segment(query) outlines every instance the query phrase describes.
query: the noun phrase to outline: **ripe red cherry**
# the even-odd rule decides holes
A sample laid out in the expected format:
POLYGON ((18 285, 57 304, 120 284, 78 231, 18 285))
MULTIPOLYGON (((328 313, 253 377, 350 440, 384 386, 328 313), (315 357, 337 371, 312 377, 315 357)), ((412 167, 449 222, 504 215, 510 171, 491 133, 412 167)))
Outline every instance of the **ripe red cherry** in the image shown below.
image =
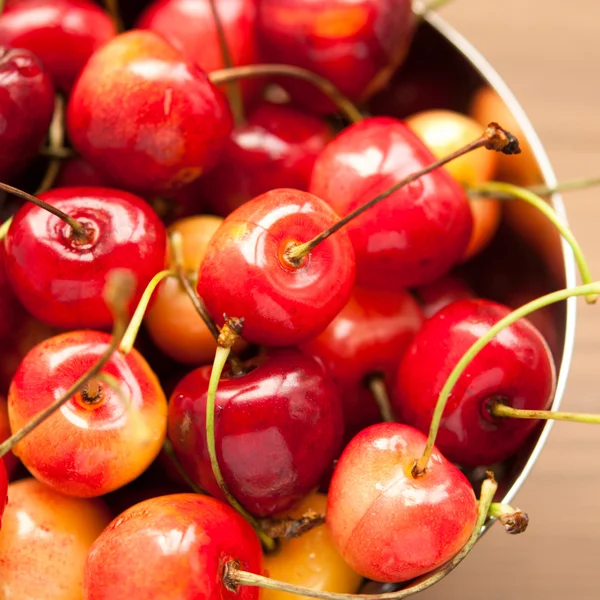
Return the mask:
POLYGON ((475 298, 475 293, 469 286, 460 276, 453 274, 447 274, 432 282, 418 287, 414 291, 426 318, 431 317, 446 306, 455 301, 471 298, 475 298))
MULTIPOLYGON (((365 100, 385 85, 395 69, 403 60, 411 42, 414 24, 414 18, 411 3, 407 0, 286 0, 258 0, 257 37, 265 61, 296 65, 317 73, 329 80, 352 100, 358 102, 365 100)), ((335 112, 334 106, 306 84, 285 79, 280 82, 292 95, 294 100, 321 112, 335 112)))
POLYGON ((0 460, 0 529, 2 524, 2 516, 8 501, 8 476, 5 468, 4 461, 1 457, 0 460))
POLYGON ((355 267, 351 243, 345 231, 341 230, 320 244, 296 265, 287 261, 285 254, 287 247, 308 241, 338 221, 339 217, 319 198, 298 190, 280 189, 271 191, 248 202, 229 215, 211 239, 199 272, 198 289, 211 315, 219 324, 223 324, 223 314, 245 319, 242 337, 252 343, 274 346, 291 346, 307 341, 322 332, 348 301, 354 282, 355 267))
POLYGON ((102 177, 86 160, 79 156, 65 160, 62 165, 53 187, 55 188, 68 187, 105 187, 109 186, 109 181, 106 177, 102 177))
POLYGON ((8 49, 0 46, 0 118, 3 124, 0 134, 0 180, 5 181, 13 179, 27 164, 30 159, 37 153, 41 144, 45 138, 52 118, 54 103, 54 88, 51 80, 38 58, 25 49, 8 49))
POLYGON ((150 499, 129 509, 116 518, 94 543, 89 554, 84 571, 83 600, 153 600, 161 597, 182 600, 196 600, 200 598, 230 600, 258 600, 260 588, 243 586, 235 593, 223 585, 222 577, 225 564, 232 559, 239 560, 240 569, 262 575, 263 557, 259 541, 251 526, 229 506, 209 497, 191 494, 177 494, 150 499))
POLYGON ((0 43, 12 47, 26 48, 39 57, 47 68, 55 84, 63 91, 68 93, 91 54, 115 35, 115 27, 108 14, 95 4, 87 0, 10 0, 0 18, 0 43))
MULTIPOLYGON (((113 354, 102 372, 114 376, 121 387, 124 398, 102 381, 92 380, 78 393, 19 443, 14 451, 35 478, 63 494, 81 497, 101 496, 132 481, 145 471, 158 455, 165 439, 167 422, 167 408, 166 399, 157 378, 141 355, 135 349, 124 355, 118 351, 113 354)), ((38 345, 25 357, 13 379, 8 398, 11 429, 16 432, 59 397, 106 352, 111 340, 110 334, 86 330, 58 335, 38 345)))
MULTIPOLYGON (((470 238, 472 227, 472 218, 468 200, 464 191, 443 169, 438 169, 399 190, 351 222, 346 227, 356 254, 358 283, 368 287, 387 289, 401 289, 433 281, 445 273, 462 258, 470 238)), ((381 117, 368 119, 346 129, 326 147, 315 163, 309 191, 322 198, 341 216, 346 215, 411 174, 435 162, 434 156, 405 124, 395 119, 381 117)))
POLYGON ((131 305, 133 311, 151 277, 164 268, 166 257, 166 232, 164 226, 146 202, 129 193, 107 188, 59 188, 38 196, 84 225, 89 233, 87 238, 79 238, 70 226, 54 215, 35 205, 27 203, 16 214, 6 237, 6 265, 8 277, 18 297, 30 313, 46 323, 65 328, 111 328, 113 318, 102 296, 108 272, 116 268, 132 269, 136 276, 136 293, 131 305))
POLYGON ((322 120, 289 107, 264 103, 250 113, 246 123, 234 129, 226 147, 221 163, 199 182, 202 196, 206 198, 212 210, 218 214, 226 216, 245 202, 272 189, 287 188, 307 190, 316 158, 333 136, 331 128, 322 120))
POLYGON ((6 253, 4 245, 0 243, 0 340, 6 348, 8 340, 14 332, 17 323, 24 318, 25 314, 21 305, 18 301, 9 282, 6 272, 6 253))
MULTIPOLYGON (((11 436, 11 432, 8 415, 7 403, 4 396, 0 396, 0 442, 3 442, 11 436)), ((3 458, 5 469, 9 479, 18 464, 18 461, 11 451, 1 458, 3 458)))
MULTIPOLYGON (((334 385, 317 362, 294 348, 273 351, 252 365, 254 369, 242 376, 221 378, 216 397, 215 435, 217 456, 226 485, 235 498, 252 514, 266 516, 288 509, 315 488, 339 451, 343 433, 343 419, 339 395, 334 385)), ((206 402, 211 366, 194 370, 178 384, 170 399, 168 435, 187 473, 214 497, 223 497, 212 472, 206 441, 206 402)))
POLYGON ((370 427, 359 433, 345 449, 335 470, 328 496, 327 523, 333 541, 347 563, 357 572, 367 578, 384 582, 402 582, 429 572, 451 559, 468 540, 477 519, 477 502, 474 492, 465 476, 434 448, 425 474, 417 479, 412 474, 414 463, 423 454, 427 436, 409 426, 396 423, 381 423, 370 427))
MULTIPOLYGON (((488 465, 504 460, 518 450, 538 423, 533 420, 497 418, 490 415, 487 408, 487 402, 498 400, 518 409, 547 409, 553 396, 555 384, 555 368, 550 351, 542 335, 524 318, 504 330, 477 355, 459 379, 451 394, 441 422, 436 444, 449 460, 468 466, 488 465)), ((438 396, 450 372, 467 350, 498 321, 511 312, 509 308, 491 301, 471 299, 454 302, 428 320, 413 340, 400 365, 393 402, 394 407, 402 421, 427 433, 438 396)))
POLYGON ((401 357, 423 322, 423 315, 417 303, 408 292, 385 292, 356 287, 349 301, 324 332, 301 347, 303 351, 319 359, 340 389, 345 421, 345 435, 348 440, 364 427, 381 421, 381 413, 368 386, 368 377, 381 377, 391 392, 401 357))
POLYGON ((67 125, 69 136, 76 148, 98 172, 122 187, 140 192, 160 192, 184 187, 217 163, 232 126, 232 116, 224 94, 211 84, 204 72, 154 32, 137 30, 117 36, 91 56, 72 92, 67 109, 67 125))

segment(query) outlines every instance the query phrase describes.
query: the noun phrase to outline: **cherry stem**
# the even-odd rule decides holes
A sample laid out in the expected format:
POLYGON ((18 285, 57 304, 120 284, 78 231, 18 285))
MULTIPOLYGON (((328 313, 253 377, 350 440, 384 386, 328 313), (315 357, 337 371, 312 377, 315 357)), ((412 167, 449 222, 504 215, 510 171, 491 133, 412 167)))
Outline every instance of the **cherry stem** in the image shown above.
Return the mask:
POLYGON ((193 492, 200 495, 207 495, 206 491, 200 486, 188 475, 183 466, 177 457, 170 440, 166 439, 163 445, 163 450, 165 454, 175 468, 179 475, 193 492))
POLYGON ((396 420, 392 410, 389 396, 384 379, 379 375, 375 375, 368 378, 367 385, 375 400, 379 408, 383 421, 388 422, 393 422, 396 420))
POLYGON ((342 93, 337 87, 324 77, 303 68, 284 64, 256 64, 252 65, 232 67, 232 68, 214 71, 209 74, 209 78, 214 85, 220 85, 241 79, 257 77, 285 76, 303 80, 312 84, 332 100, 351 123, 358 123, 364 119, 363 115, 347 96, 342 93))
POLYGON ((484 148, 510 154, 519 154, 520 150, 517 138, 494 123, 490 123, 482 135, 462 148, 434 162, 428 166, 408 176, 384 192, 347 215, 332 226, 308 242, 289 247, 284 255, 290 265, 297 266, 306 254, 311 252, 319 244, 353 220, 400 189, 427 174, 462 156, 480 148, 484 148))
POLYGON ((233 591, 237 591, 237 587, 242 585, 282 591, 301 596, 305 596, 327 600, 399 600, 421 592, 436 584, 457 567, 469 553, 479 538, 487 518, 489 509, 498 486, 493 477, 482 482, 477 519, 471 535, 465 545, 454 558, 431 573, 417 579, 408 587, 396 592, 377 594, 349 594, 325 592, 281 582, 259 575, 239 570, 235 561, 231 561, 226 564, 223 575, 223 580, 226 587, 233 591))
POLYGON ((0 227, 0 241, 4 240, 11 225, 14 217, 10 216, 0 227))
MULTIPOLYGON (((216 0, 209 0, 210 8, 212 12, 215 24, 220 47, 225 67, 229 69, 234 66, 233 61, 221 19, 218 10, 216 0)), ((228 95, 229 101, 236 125, 241 125, 244 121, 244 107, 241 89, 239 81, 232 81, 228 83, 228 95)))
MULTIPOLYGON (((562 222, 554 210, 542 197, 527 189, 516 186, 512 184, 501 182, 488 182, 477 186, 470 189, 475 192, 481 191, 492 196, 496 193, 504 194, 517 199, 521 200, 534 207, 547 218, 567 242, 571 248, 578 266, 583 284, 588 284, 593 282, 593 278, 582 250, 571 230, 562 222)), ((591 295, 586 297, 586 301, 590 304, 594 304, 597 300, 597 295, 591 295)))
POLYGON ((43 146, 39 151, 40 154, 45 157, 63 160, 75 157, 77 155, 74 150, 70 148, 64 147, 53 149, 48 146, 43 146))
POLYGON ((120 15, 119 4, 118 0, 104 0, 104 3, 106 10, 110 16, 115 26, 117 33, 120 33, 124 31, 124 25, 120 15))
MULTIPOLYGON (((56 93, 54 111, 52 120, 49 131, 49 150, 53 152, 63 148, 65 135, 64 118, 65 103, 62 95, 56 93)), ((52 188, 62 166, 62 161, 57 158, 51 158, 43 178, 35 194, 38 195, 52 188)))
POLYGON ((167 277, 177 277, 176 271, 170 270, 163 270, 155 275, 148 284, 138 304, 121 342, 119 346, 119 351, 123 354, 128 354, 133 347, 151 298, 158 285, 167 277))
POLYGON ((26 192, 5 183, 0 182, 0 189, 10 194, 12 194, 24 200, 28 201, 58 217, 71 227, 75 235, 81 238, 86 238, 87 234, 83 225, 59 209, 36 197, 26 192))
POLYGON ((504 527, 506 532, 513 535, 522 533, 527 529, 529 522, 529 516, 518 508, 513 508, 510 504, 496 503, 492 503, 489 509, 489 517, 498 518, 504 527))
POLYGON ((1 16, 4 10, 6 2, 6 0, 0 0, 0 16, 1 16))
POLYGON ((39 413, 21 429, 14 434, 0 445, 0 458, 10 451, 29 434, 57 411, 92 379, 97 378, 116 350, 126 330, 127 318, 126 307, 133 295, 135 278, 131 272, 119 269, 110 273, 104 291, 105 300, 113 314, 114 322, 111 341, 106 350, 96 363, 68 389, 66 393, 39 413))
MULTIPOLYGON (((523 188, 539 196, 551 196, 554 194, 574 191, 578 191, 595 187, 600 186, 600 178, 584 178, 560 182, 554 186, 550 186, 540 185, 523 188)), ((470 198, 492 198, 500 200, 514 200, 514 195, 510 193, 504 193, 482 190, 479 188, 471 188, 466 190, 470 198)))
POLYGON ((417 18, 422 19, 429 13, 438 10, 443 6, 447 4, 453 0, 418 0, 413 2, 413 12, 417 18))
POLYGON ((600 415, 594 414, 559 412, 544 410, 531 410, 514 408, 505 404, 500 400, 493 400, 488 403, 487 409, 492 416, 502 418, 514 418, 536 420, 554 420, 593 424, 600 424, 600 415))
POLYGON ((513 311, 495 324, 471 346, 458 362, 447 379, 439 395, 433 415, 427 442, 423 455, 418 460, 413 469, 413 476, 418 477, 424 475, 433 449, 444 410, 448 399, 455 385, 471 362, 488 343, 500 332, 520 319, 540 309, 555 303, 563 301, 573 297, 600 293, 600 282, 593 283, 553 292, 536 299, 513 311))
POLYGON ((315 528, 326 523, 326 518, 324 514, 320 514, 310 510, 305 513, 299 518, 265 518, 258 521, 261 528, 268 535, 272 538, 290 540, 300 537, 315 528))

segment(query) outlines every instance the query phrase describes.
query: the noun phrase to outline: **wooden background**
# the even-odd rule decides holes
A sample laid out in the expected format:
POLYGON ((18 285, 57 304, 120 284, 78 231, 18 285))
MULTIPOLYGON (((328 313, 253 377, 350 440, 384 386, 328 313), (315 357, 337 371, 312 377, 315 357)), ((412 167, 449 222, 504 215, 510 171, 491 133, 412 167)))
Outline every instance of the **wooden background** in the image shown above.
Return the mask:
MULTIPOLYGON (((566 2, 543 0, 455 0, 438 12, 468 38, 491 62, 513 90, 536 128, 547 150, 559 180, 600 174, 600 5, 599 0, 573 0, 566 2)), ((529 600, 565 598, 583 600, 600 598, 599 560, 600 528, 600 426, 557 423, 537 465, 518 496, 516 504, 530 514, 530 529, 522 536, 507 536, 499 526, 490 531, 462 566, 433 589, 418 596, 424 600, 443 599, 529 600)), ((600 306, 589 307, 580 302, 575 354, 563 407, 573 411, 600 412, 600 306)), ((599 189, 569 194, 566 198, 569 221, 587 256, 596 278, 600 278, 600 193, 599 189)))

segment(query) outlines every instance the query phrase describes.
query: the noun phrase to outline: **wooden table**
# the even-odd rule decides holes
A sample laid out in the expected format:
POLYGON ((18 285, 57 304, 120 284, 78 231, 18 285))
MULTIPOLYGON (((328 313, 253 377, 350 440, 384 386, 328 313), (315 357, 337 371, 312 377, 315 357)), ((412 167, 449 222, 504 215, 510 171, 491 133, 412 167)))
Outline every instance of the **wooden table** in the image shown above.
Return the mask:
MULTIPOLYGON (((600 7, 597 0, 574 0, 568 3, 543 0, 455 0, 439 12, 474 44, 491 62, 515 92, 541 137, 560 180, 600 174, 600 7)), ((600 599, 598 551, 600 534, 600 426, 557 423, 540 459, 518 497, 516 504, 528 512, 531 518, 530 529, 522 536, 510 537, 497 526, 481 541, 476 550, 456 571, 433 589, 418 596, 423 599, 500 600, 526 600, 570 598, 580 600, 600 599)), ((571 411, 600 412, 600 307, 589 307, 580 302, 574 360, 563 406, 571 411)), ((596 277, 600 279, 600 193, 599 189, 569 194, 566 198, 569 221, 587 256, 596 277)))

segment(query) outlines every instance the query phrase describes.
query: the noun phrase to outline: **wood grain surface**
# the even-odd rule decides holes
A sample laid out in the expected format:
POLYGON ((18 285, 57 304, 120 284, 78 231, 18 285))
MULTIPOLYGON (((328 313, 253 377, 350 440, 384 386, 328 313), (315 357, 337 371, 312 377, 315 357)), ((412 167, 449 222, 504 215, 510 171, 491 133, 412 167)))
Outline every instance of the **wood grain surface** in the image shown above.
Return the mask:
MULTIPOLYGON (((455 0, 440 10, 440 14, 470 40, 488 58, 515 93, 537 130, 547 150, 559 180, 600 174, 600 3, 596 0, 573 0, 569 3, 544 0, 455 0)), ((524 535, 511 537, 497 526, 484 538, 463 565, 433 589, 418 596, 424 600, 443 599, 529 600, 546 599, 592 600, 600 598, 598 547, 600 543, 600 427, 557 422, 537 465, 518 496, 516 504, 529 513, 531 520, 530 528, 524 535)), ((574 358, 563 406, 567 411, 600 412, 600 306, 590 307, 580 302, 574 358)), ((584 249, 596 278, 600 278, 600 193, 599 189, 566 195, 567 210, 571 227, 584 249)))

